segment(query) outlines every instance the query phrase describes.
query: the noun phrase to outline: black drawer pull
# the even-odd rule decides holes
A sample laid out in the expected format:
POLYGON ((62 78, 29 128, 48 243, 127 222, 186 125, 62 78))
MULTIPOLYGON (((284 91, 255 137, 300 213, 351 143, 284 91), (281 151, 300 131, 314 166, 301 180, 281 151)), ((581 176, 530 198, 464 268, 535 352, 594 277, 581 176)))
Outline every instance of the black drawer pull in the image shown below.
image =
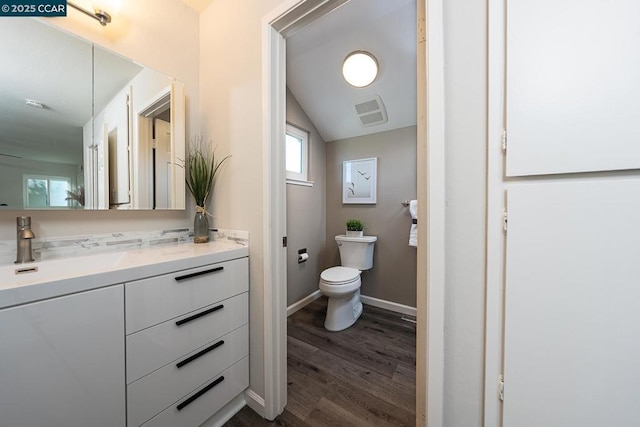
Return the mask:
POLYGON ((175 281, 179 281, 199 276, 217 272, 224 270, 224 266, 220 266, 215 268, 198 272, 196 272, 184 275, 175 277, 175 281))
POLYGON ((222 376, 217 379, 199 391, 198 392, 181 403, 176 407, 178 411, 182 410, 184 408, 204 394, 224 380, 224 376, 222 376))
POLYGON ((191 356, 184 360, 177 363, 175 367, 180 368, 195 360, 200 357, 217 348, 224 344, 224 340, 221 340, 191 356))
POLYGON ((180 326, 184 324, 197 319, 201 317, 224 308, 224 304, 221 304, 217 306, 191 316, 187 318, 185 318, 175 322, 176 326, 180 326))

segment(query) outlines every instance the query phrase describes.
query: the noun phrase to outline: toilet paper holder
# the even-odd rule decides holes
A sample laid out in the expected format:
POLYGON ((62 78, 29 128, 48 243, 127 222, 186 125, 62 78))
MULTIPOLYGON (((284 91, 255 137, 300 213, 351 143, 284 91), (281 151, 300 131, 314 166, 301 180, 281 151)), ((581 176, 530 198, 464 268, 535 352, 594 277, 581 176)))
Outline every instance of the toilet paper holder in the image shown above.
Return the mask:
POLYGON ((299 264, 305 262, 309 259, 309 256, 306 248, 304 248, 298 250, 298 262, 299 264))

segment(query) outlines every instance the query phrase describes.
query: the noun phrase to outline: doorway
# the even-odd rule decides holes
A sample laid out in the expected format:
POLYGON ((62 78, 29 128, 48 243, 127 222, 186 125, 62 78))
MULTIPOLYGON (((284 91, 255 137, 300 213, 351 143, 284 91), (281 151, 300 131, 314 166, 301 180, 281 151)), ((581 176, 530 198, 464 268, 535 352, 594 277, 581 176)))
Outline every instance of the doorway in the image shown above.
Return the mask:
MULTIPOLYGON (((397 421, 415 418, 415 325, 402 317, 416 315, 416 249, 407 243, 412 218, 402 202, 416 197, 416 0, 350 0, 336 9, 286 37, 286 94, 287 318, 288 402, 285 414, 307 422, 325 418, 328 405, 335 405, 355 419, 371 421, 372 414, 358 403, 364 402, 380 411, 380 417, 394 417, 397 421), (339 332, 329 332, 323 327, 328 300, 320 294, 318 282, 323 269, 343 265, 334 236, 345 234, 345 222, 352 218, 364 221, 366 238, 376 237, 373 266, 361 275, 356 323, 339 332), (355 159, 375 159, 375 201, 343 200, 343 162, 350 166, 355 159), (353 51, 367 51, 376 58, 379 71, 374 81, 364 87, 350 86, 341 74, 343 61, 353 51), (351 370, 367 370, 379 380, 359 389, 355 381, 344 382, 345 365, 351 370), (301 381, 301 372, 313 372, 317 369, 332 385, 326 393, 301 381), (363 400, 339 402, 333 395, 341 390, 360 395, 363 400), (302 346, 318 350, 303 357, 302 346), (393 389, 397 392, 390 395, 385 392, 393 389), (393 340, 393 351, 387 338, 393 340)), ((364 188, 370 176, 366 176, 358 186, 364 188)))
MULTIPOLYGON (((418 146, 417 153, 418 171, 417 196, 419 204, 425 207, 423 214, 428 221, 418 222, 418 239, 425 243, 418 246, 417 291, 418 328, 417 341, 417 425, 442 425, 444 286, 444 110, 442 0, 418 0, 418 146), (429 65, 429 79, 427 80, 427 61, 429 65)), ((265 137, 264 184, 271 196, 264 199, 265 249, 263 260, 265 272, 264 305, 264 353, 265 391, 263 413, 266 418, 273 419, 286 406, 286 288, 286 250, 283 246, 283 238, 286 234, 286 208, 284 155, 285 113, 285 39, 290 32, 296 31, 344 3, 344 0, 319 2, 292 0, 286 2, 263 18, 264 71, 263 76, 264 133, 265 137)))

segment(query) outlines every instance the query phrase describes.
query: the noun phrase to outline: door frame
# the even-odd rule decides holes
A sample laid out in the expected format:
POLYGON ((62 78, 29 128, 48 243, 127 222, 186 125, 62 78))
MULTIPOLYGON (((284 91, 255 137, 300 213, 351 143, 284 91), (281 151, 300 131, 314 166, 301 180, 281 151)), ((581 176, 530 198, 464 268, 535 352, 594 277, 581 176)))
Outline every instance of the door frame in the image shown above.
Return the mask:
MULTIPOLYGON (((416 0, 418 37, 417 46, 417 172, 417 200, 422 208, 418 225, 418 240, 425 243, 417 247, 417 275, 416 426, 439 427, 443 425, 444 365, 445 211, 445 117, 443 15, 443 0, 416 0)), ((262 21, 263 174, 264 246, 263 266, 264 278, 263 319, 264 329, 264 418, 272 419, 282 412, 287 402, 286 328, 286 251, 281 242, 286 233, 286 192, 284 160, 284 141, 286 117, 286 85, 285 38, 308 23, 341 5, 348 0, 285 0, 281 5, 267 14, 262 21)))
POLYGON ((502 425, 502 408, 500 379, 503 372, 504 291, 505 269, 505 253, 504 214, 506 207, 506 188, 504 178, 504 165, 505 159, 502 139, 505 126, 505 73, 506 53, 505 49, 506 37, 506 0, 488 0, 487 69, 487 170, 486 187, 487 191, 486 210, 486 259, 485 340, 483 425, 489 427, 497 427, 502 425))

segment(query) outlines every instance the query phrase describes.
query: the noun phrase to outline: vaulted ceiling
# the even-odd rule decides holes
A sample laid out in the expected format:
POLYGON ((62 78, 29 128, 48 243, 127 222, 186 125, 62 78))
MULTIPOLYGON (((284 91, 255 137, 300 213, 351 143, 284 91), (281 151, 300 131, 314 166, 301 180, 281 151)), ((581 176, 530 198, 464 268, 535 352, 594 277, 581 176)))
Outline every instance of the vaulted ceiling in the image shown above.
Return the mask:
POLYGON ((287 85, 326 142, 410 126, 416 124, 416 0, 351 0, 287 38, 287 85), (346 83, 341 74, 343 61, 349 53, 357 50, 368 51, 376 57, 380 67, 379 76, 372 84, 364 88, 355 88, 346 83), (370 99, 377 94, 386 108, 388 119, 386 123, 370 126, 363 126, 354 106, 370 99))

